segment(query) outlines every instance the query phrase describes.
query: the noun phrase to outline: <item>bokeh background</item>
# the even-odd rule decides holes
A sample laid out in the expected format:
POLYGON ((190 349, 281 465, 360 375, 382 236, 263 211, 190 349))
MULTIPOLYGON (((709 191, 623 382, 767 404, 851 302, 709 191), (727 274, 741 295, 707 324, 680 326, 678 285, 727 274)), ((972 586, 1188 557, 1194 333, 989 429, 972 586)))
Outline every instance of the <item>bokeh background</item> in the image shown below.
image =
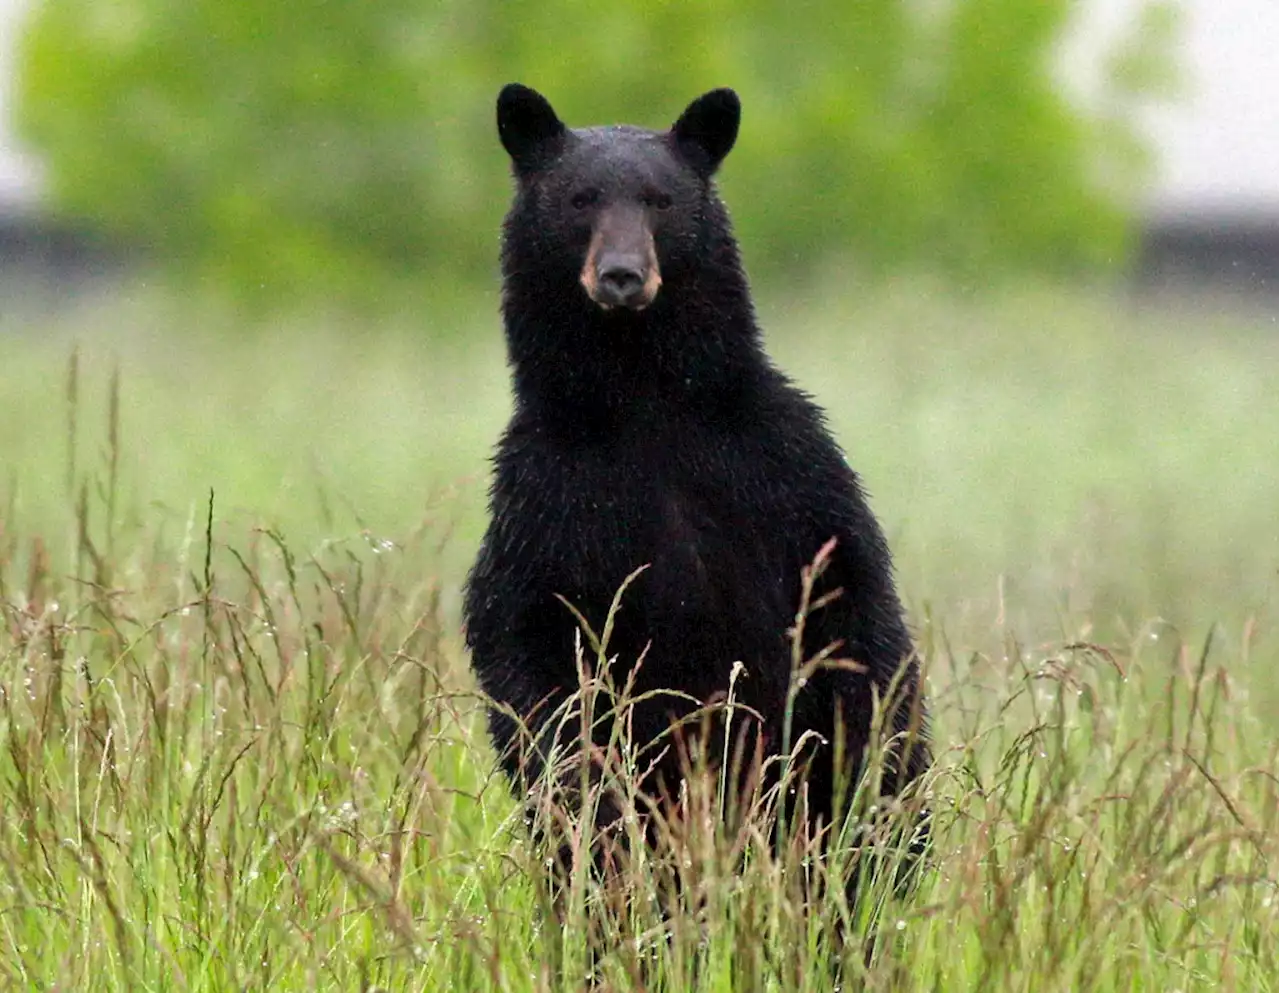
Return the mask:
POLYGON ((0 536, 12 557, 36 534, 52 548, 72 547, 78 485, 110 476, 119 495, 93 511, 95 528, 187 541, 213 489, 218 539, 234 546, 264 524, 302 544, 395 543, 425 528, 448 611, 483 525, 486 456, 510 405, 497 310, 497 230, 509 193, 508 167, 494 133, 492 101, 502 83, 517 79, 543 90, 570 124, 626 121, 664 128, 698 92, 733 84, 746 107, 742 135, 722 174, 773 354, 824 403, 890 534, 914 623, 941 623, 972 647, 1011 627, 1030 643, 1080 636, 1122 639, 1164 624, 1199 639, 1214 623, 1263 713, 1275 714, 1277 530, 1277 6, 1269 1, 958 0, 943 2, 607 4, 395 0, 374 5, 150 0, 1 0, 0 37, 0 536))

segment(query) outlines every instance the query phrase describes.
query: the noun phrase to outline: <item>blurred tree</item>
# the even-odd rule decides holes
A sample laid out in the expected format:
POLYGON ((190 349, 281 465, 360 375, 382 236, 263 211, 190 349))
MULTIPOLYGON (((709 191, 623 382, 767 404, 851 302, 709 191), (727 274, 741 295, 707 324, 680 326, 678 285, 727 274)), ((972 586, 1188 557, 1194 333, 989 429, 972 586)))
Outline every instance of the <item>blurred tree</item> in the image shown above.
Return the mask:
POLYGON ((506 163, 494 133, 492 102, 501 83, 518 79, 544 91, 570 125, 623 120, 663 128, 693 96, 714 85, 735 85, 744 99, 744 130, 722 176, 754 271, 775 272, 843 251, 868 268, 931 267, 969 278, 1004 269, 1072 269, 1103 264, 1123 256, 1125 184, 1132 176, 1133 134, 1113 120, 1092 119, 1073 107, 1054 80, 1053 59, 1068 26, 1074 0, 871 0, 780 3, 763 0, 589 4, 571 0, 389 0, 376 4, 259 0, 44 0, 31 18, 20 49, 19 125, 45 159, 56 208, 146 246, 182 276, 273 299, 375 297, 397 276, 428 282, 493 274, 497 226, 508 197, 506 163))

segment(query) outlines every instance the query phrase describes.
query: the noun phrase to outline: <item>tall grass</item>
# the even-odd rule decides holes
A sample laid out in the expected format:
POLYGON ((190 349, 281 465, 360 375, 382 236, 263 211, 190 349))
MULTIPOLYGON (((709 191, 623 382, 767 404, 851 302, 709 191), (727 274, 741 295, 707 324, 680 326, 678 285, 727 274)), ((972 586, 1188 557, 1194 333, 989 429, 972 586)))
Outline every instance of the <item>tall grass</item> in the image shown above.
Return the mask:
MULTIPOLYGON (((934 712, 938 762, 927 783, 933 843, 915 891, 903 894, 883 875, 850 906, 838 885, 813 890, 805 883, 877 851, 892 861, 894 811, 863 811, 864 845, 824 858, 802 843, 773 850, 767 818, 715 818, 723 790, 713 778, 692 777, 682 819, 602 886, 585 868, 599 786, 625 791, 637 772, 625 755, 563 815, 574 840, 573 883, 560 927, 546 902, 545 860, 494 761, 450 602, 459 577, 432 507, 390 541, 384 528, 329 523, 257 524, 227 510, 216 486, 178 515, 147 508, 131 445, 129 379, 79 357, 79 364, 43 382, 50 480, 39 487, 43 516, 7 509, 0 546, 0 974, 10 988, 100 990, 569 990, 593 981, 608 989, 829 990, 840 958, 846 990, 1262 990, 1277 989, 1277 727, 1274 714, 1274 586, 1219 625, 1130 613, 1117 625, 1076 604, 1030 618, 1014 590, 979 610, 939 595, 914 612, 934 712), (80 399, 87 387, 107 392, 99 410, 80 399)), ((1246 587, 1213 577, 1212 597, 1246 587)), ((1255 537, 1273 555, 1274 533, 1255 537)))

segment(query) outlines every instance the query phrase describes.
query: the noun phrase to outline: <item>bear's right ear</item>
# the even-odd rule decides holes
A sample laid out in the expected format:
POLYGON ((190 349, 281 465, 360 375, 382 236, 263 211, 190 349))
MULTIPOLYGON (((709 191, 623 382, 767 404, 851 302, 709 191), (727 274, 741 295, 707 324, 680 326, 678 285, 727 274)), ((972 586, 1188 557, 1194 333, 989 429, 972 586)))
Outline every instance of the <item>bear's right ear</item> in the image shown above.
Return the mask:
POLYGON ((560 150, 567 130, 547 100, 535 90, 517 83, 511 83, 502 88, 497 101, 497 121, 499 136, 518 173, 522 174, 534 171, 560 150))

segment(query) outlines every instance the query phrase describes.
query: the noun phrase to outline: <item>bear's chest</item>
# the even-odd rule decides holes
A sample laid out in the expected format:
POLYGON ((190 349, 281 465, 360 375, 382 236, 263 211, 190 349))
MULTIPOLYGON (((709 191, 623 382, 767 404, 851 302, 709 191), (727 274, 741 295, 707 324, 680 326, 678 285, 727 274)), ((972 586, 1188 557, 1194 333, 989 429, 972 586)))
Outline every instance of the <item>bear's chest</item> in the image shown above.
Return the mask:
POLYGON ((625 613, 652 637, 661 639, 733 641, 732 632, 783 625, 794 608, 793 587, 798 587, 802 522, 786 495, 787 487, 770 462, 729 439, 686 436, 657 443, 617 446, 602 452, 551 455, 549 463, 559 481, 552 503, 539 515, 547 524, 542 537, 563 594, 595 622, 600 621, 626 577, 643 568, 623 597, 625 613))

